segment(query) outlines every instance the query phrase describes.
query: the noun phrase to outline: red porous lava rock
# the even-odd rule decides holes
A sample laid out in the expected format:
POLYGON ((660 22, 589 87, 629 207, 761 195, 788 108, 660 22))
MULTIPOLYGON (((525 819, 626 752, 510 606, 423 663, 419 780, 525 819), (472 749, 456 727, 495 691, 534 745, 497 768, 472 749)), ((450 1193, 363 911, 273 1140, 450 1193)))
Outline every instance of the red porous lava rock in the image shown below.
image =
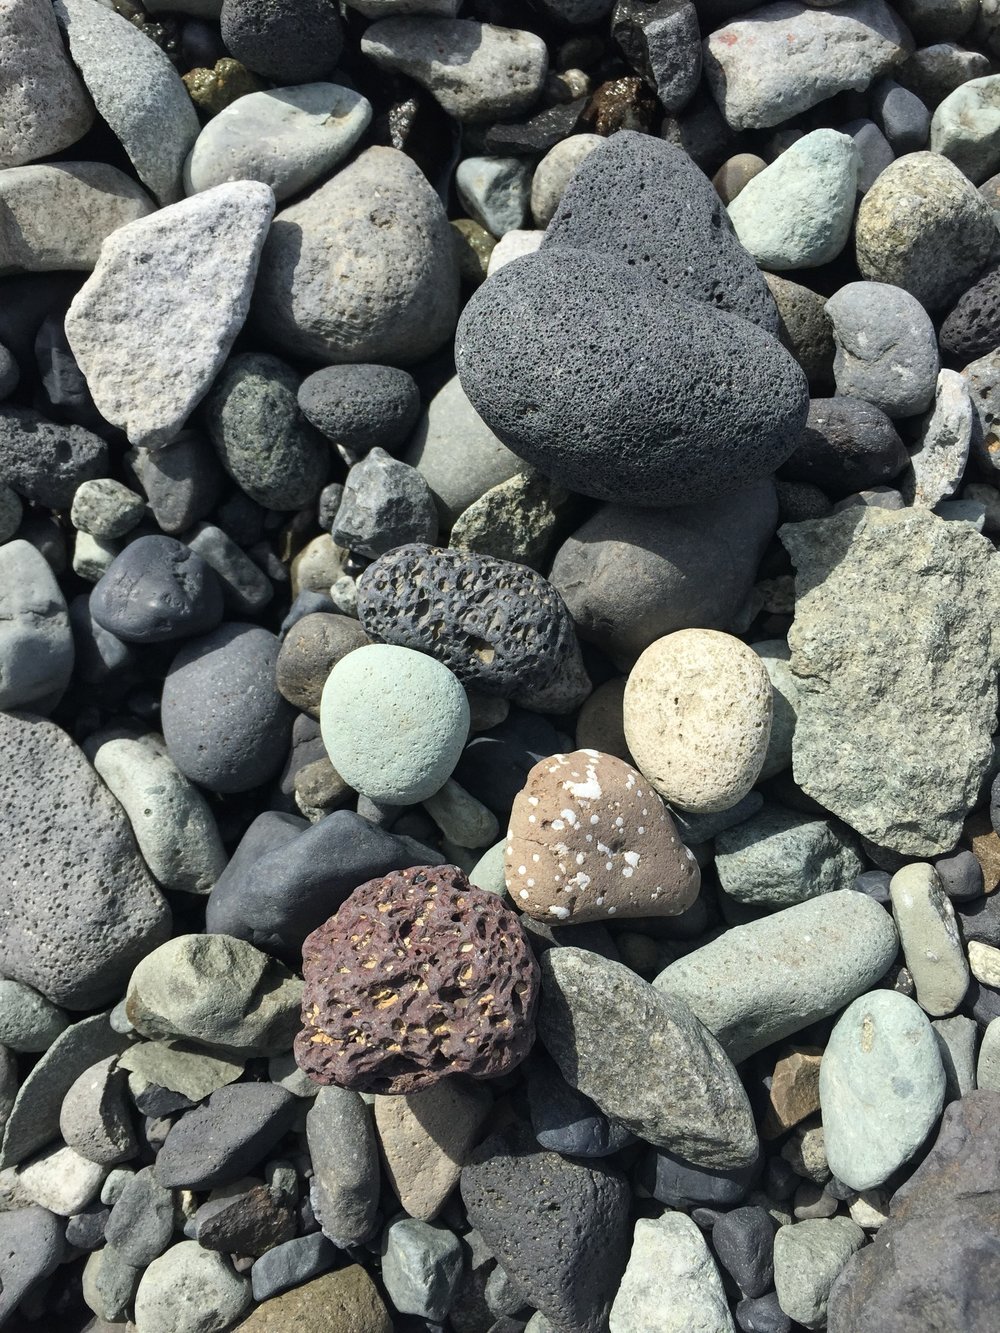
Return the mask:
POLYGON ((473 886, 457 867, 448 865, 400 870, 358 886, 335 915, 307 937, 303 949, 303 1028, 294 1042, 298 1066, 317 1082, 377 1094, 406 1094, 424 1089, 455 1073, 486 1079, 506 1073, 525 1058, 534 1040, 534 1019, 539 989, 539 969, 516 913, 506 909, 500 896, 473 886))

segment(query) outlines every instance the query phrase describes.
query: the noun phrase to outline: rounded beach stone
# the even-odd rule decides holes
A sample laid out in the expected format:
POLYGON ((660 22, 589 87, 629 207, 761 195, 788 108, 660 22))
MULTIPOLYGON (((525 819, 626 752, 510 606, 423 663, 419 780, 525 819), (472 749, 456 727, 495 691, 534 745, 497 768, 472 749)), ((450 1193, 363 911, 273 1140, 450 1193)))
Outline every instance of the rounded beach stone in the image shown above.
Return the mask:
POLYGON ((355 1263, 304 1283, 264 1302, 240 1325, 241 1333, 282 1333, 293 1328, 300 1333, 320 1333, 331 1325, 358 1333, 393 1333, 393 1322, 378 1290, 365 1268, 355 1263))
POLYGON ((569 182, 582 162, 592 151, 605 143, 606 139, 600 135, 589 133, 573 134, 554 145, 542 158, 536 167, 531 180, 530 205, 535 224, 538 228, 545 228, 551 220, 569 182))
POLYGON ((832 368, 835 348, 830 324, 824 309, 824 297, 807 287, 776 274, 765 273, 764 277, 777 307, 779 320, 777 333, 780 340, 800 364, 814 392, 826 391, 832 388, 833 380, 832 368))
POLYGON ((84 136, 95 118, 92 104, 64 50, 51 6, 43 0, 9 0, 0 16, 0 86, 2 93, 4 132, 0 150, 0 167, 9 168, 60 152, 84 136))
POLYGON ((359 886, 332 918, 308 937, 303 947, 303 1029, 295 1039, 296 1062, 316 1081, 376 1093, 411 1093, 463 1072, 477 1078, 496 1077, 520 1064, 532 1045, 539 979, 537 964, 516 915, 494 894, 475 888, 455 866, 403 870, 359 886), (378 976, 371 969, 372 961, 381 962, 378 976))
POLYGON ((256 321, 261 334, 287 354, 331 363, 360 362, 413 363, 428 357, 452 334, 457 313, 459 278, 451 229, 440 200, 415 162, 396 149, 374 146, 304 199, 287 207, 275 217, 263 250, 255 291, 256 321))
POLYGON ((863 278, 895 285, 911 293, 930 314, 936 314, 954 303, 996 253, 997 231, 992 209, 962 172, 939 153, 919 152, 898 159, 882 172, 862 201, 856 219, 856 259, 863 278))
POLYGON ((505 877, 510 897, 519 910, 536 919, 569 923, 618 917, 676 915, 692 904, 700 886, 700 872, 691 852, 682 844, 670 814, 640 773, 618 758, 592 750, 578 750, 572 753, 554 755, 533 766, 512 808, 505 852, 505 877))
POLYGON ((740 640, 717 631, 691 629, 664 636, 644 651, 629 676, 623 701, 625 736, 638 768, 662 796, 680 808, 697 813, 724 810, 741 800, 757 780, 767 752, 773 710, 771 682, 760 658, 740 640))
POLYGON ((478 222, 493 236, 500 237, 508 231, 522 228, 526 217, 531 183, 531 168, 521 157, 482 157, 472 156, 463 159, 458 165, 455 175, 455 186, 460 202, 470 217, 478 222))
POLYGON ((301 84, 328 75, 336 65, 343 47, 343 33, 337 6, 332 0, 223 0, 220 19, 222 38, 229 52, 246 67, 274 81, 301 84))
POLYGON ((526 566, 471 552, 412 543, 387 552, 367 568, 358 580, 358 615, 365 632, 376 642, 391 643, 431 655, 448 667, 463 684, 486 694, 509 698, 545 688, 579 655, 573 622, 561 597, 548 581, 526 566))
POLYGON ((161 724, 169 755, 183 775, 214 792, 229 793, 246 791, 274 777, 285 761, 294 711, 276 690, 275 668, 280 642, 262 627, 231 622, 185 646, 173 660, 164 683, 161 706, 161 724))
POLYGON ((451 775, 468 737, 470 716, 465 691, 450 669, 425 654, 394 645, 372 644, 358 648, 335 664, 322 691, 320 716, 323 740, 334 768, 353 789, 376 801, 400 806, 419 802, 439 790, 451 775))
POLYGON ((859 398, 838 395, 834 397, 812 397, 807 419, 796 450, 780 469, 781 477, 817 486, 828 495, 839 498, 891 481, 907 466, 909 455, 890 418, 878 407, 859 398))
POLYGON ((118 1056, 108 1056, 79 1075, 63 1099, 60 1115, 60 1131, 66 1144, 87 1160, 105 1166, 127 1161, 138 1154, 138 1146, 131 1120, 126 1093, 126 1071, 117 1067, 118 1056))
POLYGON ((918 1005, 933 1017, 941 1017, 953 1012, 963 1000, 969 985, 969 970, 958 929, 955 911, 933 866, 924 862, 915 862, 905 866, 894 875, 890 884, 892 910, 907 967, 913 978, 918 1005))
POLYGON ((83 482, 74 495, 70 517, 74 528, 101 539, 113 539, 123 536, 137 525, 146 511, 142 497, 121 483, 109 478, 102 478, 83 482))
POLYGON ((859 844, 845 827, 771 804, 742 823, 719 833, 716 838, 716 866, 721 886, 731 898, 768 909, 783 908, 836 890, 850 888, 864 867, 859 844))
POLYGON ((727 211, 741 243, 761 266, 773 271, 817 267, 833 260, 841 252, 847 240, 853 218, 860 156, 851 137, 829 129, 818 129, 800 139, 745 185, 727 211))
POLYGON ((799 367, 776 339, 759 327, 700 302, 681 301, 660 289, 646 274, 592 251, 543 247, 538 253, 509 264, 475 292, 462 312, 456 342, 456 363, 463 388, 489 427, 518 455, 567 488, 597 499, 631 501, 641 493, 645 504, 658 507, 691 502, 740 488, 773 471, 793 450, 808 408, 806 381, 799 367), (520 329, 516 344, 501 332, 513 323, 520 329), (589 329, 586 344, 578 336, 582 327, 589 329), (552 377, 553 365, 564 367, 561 376, 552 377), (601 377, 591 373, 595 363, 602 364, 601 377), (651 361, 651 343, 659 350, 651 361))
POLYGON ((228 1258, 203 1248, 195 1241, 181 1241, 154 1260, 144 1271, 135 1295, 135 1325, 138 1333, 219 1333, 231 1327, 248 1309, 252 1302, 250 1280, 235 1272, 228 1258))
POLYGON ((898 939, 891 917, 875 900, 854 890, 844 888, 731 929, 666 967, 653 984, 684 1001, 715 1035, 735 1063, 830 1014, 877 984, 897 957, 898 939))
POLYGON ((382 1257, 381 1274, 387 1293, 396 1309, 405 1314, 415 1314, 429 1321, 438 1322, 445 1318, 453 1301, 463 1267, 463 1246, 457 1235, 445 1227, 414 1218, 402 1217, 391 1222, 383 1235, 381 1249, 382 1257))
POLYGON ((980 184, 995 173, 1000 165, 1000 77, 994 74, 986 77, 969 80, 947 96, 935 109, 930 126, 930 150, 950 159, 974 184, 980 184))
POLYGON ((126 642, 159 643, 206 632, 218 625, 223 613, 222 585, 213 569, 183 543, 169 536, 146 536, 129 543, 114 559, 89 597, 91 614, 98 625, 126 642))
POLYGON ((332 669, 347 654, 370 643, 369 638, 358 622, 347 616, 318 612, 303 617, 290 628, 282 641, 275 667, 277 688, 286 699, 296 707, 318 719, 323 688, 332 669))
POLYGON ((74 663, 75 650, 68 609, 52 569, 42 553, 27 541, 20 539, 0 545, 0 709, 32 708, 47 713, 57 703, 70 681, 74 663))
POLYGON ((768 162, 754 153, 738 153, 727 159, 718 169, 712 177, 712 182, 723 203, 728 206, 754 177, 766 168, 768 162))
POLYGON ((67 1027, 68 1019, 60 1009, 31 987, 7 978, 0 978, 0 1046, 19 1053, 33 1053, 45 1051, 67 1027))
POLYGON ((405 544, 416 542, 434 542, 438 532, 438 516, 435 501, 424 478, 417 470, 393 457, 380 447, 375 447, 350 468, 344 483, 342 498, 332 525, 332 538, 337 545, 367 558, 374 559, 405 544))
POLYGON ((347 461, 355 462, 376 446, 391 451, 405 441, 415 425, 420 409, 420 397, 417 385, 409 373, 396 367, 359 364, 326 367, 311 374, 299 385, 298 404, 307 419, 332 442, 347 461))
POLYGON ((793 1320, 811 1330, 824 1329, 827 1323, 827 1305, 833 1284, 850 1259, 865 1243, 864 1231, 848 1217, 835 1217, 805 1221, 781 1226, 775 1235, 774 1256, 774 1277, 780 1309, 793 1320))
POLYGON ((880 1185, 917 1153, 940 1116, 945 1092, 945 1074, 935 1033, 927 1017, 913 1000, 890 990, 878 989, 852 1002, 833 1029, 820 1066, 819 1087, 827 1160, 835 1177, 853 1189, 864 1190, 880 1185))
POLYGON ((188 195, 224 182, 243 179, 258 180, 271 187, 278 202, 297 193, 330 171, 347 155, 370 123, 372 112, 370 102, 355 91, 332 83, 310 83, 249 94, 237 99, 206 123, 185 163, 184 180, 188 195))
POLYGON ((910 293, 885 283, 861 282, 844 285, 827 302, 824 309, 832 324, 836 347, 834 371, 838 394, 865 400, 892 417, 907 417, 923 412, 932 404, 939 367, 937 340, 933 324, 923 307, 910 293))

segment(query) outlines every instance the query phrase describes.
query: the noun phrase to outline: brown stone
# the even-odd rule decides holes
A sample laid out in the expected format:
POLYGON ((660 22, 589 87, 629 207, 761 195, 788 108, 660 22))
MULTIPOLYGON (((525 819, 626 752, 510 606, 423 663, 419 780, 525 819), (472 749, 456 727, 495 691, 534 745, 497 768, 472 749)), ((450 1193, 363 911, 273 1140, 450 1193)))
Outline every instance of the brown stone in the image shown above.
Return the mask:
POLYGON ((666 806, 641 773, 615 756, 588 749, 544 758, 529 771, 524 788, 514 800, 505 852, 505 874, 508 891, 519 909, 533 918, 550 922, 582 922, 618 918, 678 915, 693 903, 700 886, 700 871, 692 854, 682 843, 666 806))
POLYGON ((767 164, 763 158, 751 153, 739 153, 727 159, 713 176, 712 183, 724 204, 729 205, 749 182, 765 168, 767 164))
POLYGON ((994 892, 1000 884, 1000 840, 993 828, 987 811, 979 811, 969 816, 964 826, 961 844, 970 849, 980 865, 983 873, 984 893, 989 894, 994 892))
POLYGON ((521 923, 499 896, 473 886, 459 868, 447 865, 401 870, 358 886, 334 916, 307 938, 303 947, 303 1029, 295 1040, 295 1061, 315 1081, 363 1092, 401 1094, 428 1088, 446 1076, 464 1072, 476 1078, 497 1077, 522 1062, 533 1042, 540 973, 521 923))
POLYGON ((324 1275, 263 1303, 238 1327, 241 1333, 382 1333, 393 1333, 393 1326, 388 1312, 372 1280, 364 1268, 356 1264, 324 1275))
POLYGON ((477 286, 483 282, 487 276, 490 256, 497 243, 496 239, 478 223, 468 218, 459 218, 451 222, 454 238, 459 271, 463 280, 472 286, 477 286))
POLYGON ((280 693, 292 704, 315 718, 319 717, 322 690, 333 667, 350 652, 369 643, 368 637, 356 620, 342 615, 320 612, 304 616, 289 629, 282 642, 275 668, 276 684, 280 693))
POLYGON ((655 96, 639 77, 626 76, 602 83, 595 91, 582 114, 583 127, 603 136, 609 136, 621 130, 649 132, 659 106, 655 96))
POLYGON ((292 1239, 296 1233, 295 1221, 290 1209, 276 1202, 267 1186, 259 1185, 233 1199, 231 1205, 199 1223, 197 1238, 201 1247, 223 1253, 258 1257, 275 1246, 292 1239))
POLYGON ((778 1059, 773 1070, 769 1104, 761 1129, 762 1137, 769 1139, 776 1138, 820 1110, 819 1085, 819 1073, 822 1051, 815 1047, 793 1047, 789 1052, 778 1059))

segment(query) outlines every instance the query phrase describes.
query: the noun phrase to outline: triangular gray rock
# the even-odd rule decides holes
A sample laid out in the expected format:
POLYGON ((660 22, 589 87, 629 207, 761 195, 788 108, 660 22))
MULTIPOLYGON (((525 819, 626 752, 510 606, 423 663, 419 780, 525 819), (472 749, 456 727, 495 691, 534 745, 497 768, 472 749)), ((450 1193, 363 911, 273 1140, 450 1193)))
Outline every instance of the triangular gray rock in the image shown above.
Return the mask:
POLYGON ((257 182, 241 181, 221 185, 116 230, 105 240, 96 268, 72 302, 65 323, 66 335, 100 413, 109 421, 125 430, 132 444, 149 448, 164 446, 176 436, 215 378, 246 318, 260 253, 275 205, 271 189, 257 182))

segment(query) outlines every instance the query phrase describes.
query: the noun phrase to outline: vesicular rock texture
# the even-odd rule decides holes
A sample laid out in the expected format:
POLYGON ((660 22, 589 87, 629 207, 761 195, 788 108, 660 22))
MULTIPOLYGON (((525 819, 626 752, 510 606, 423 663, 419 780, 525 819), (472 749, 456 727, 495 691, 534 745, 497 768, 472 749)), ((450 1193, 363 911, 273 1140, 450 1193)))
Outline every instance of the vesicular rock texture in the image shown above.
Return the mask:
POLYGON ((316 1081, 376 1093, 411 1093, 456 1073, 493 1078, 518 1065, 532 1045, 539 980, 538 967, 515 914, 506 909, 498 896, 474 887, 456 867, 448 866, 405 869, 359 886, 335 916, 308 937, 303 947, 303 1030, 295 1040, 296 1062, 316 1081))
POLYGON ((793 743, 793 772, 802 789, 872 842, 911 857, 938 855, 953 848, 989 764, 997 703, 997 673, 1000 662, 1000 572, 993 547, 967 523, 949 523, 926 511, 855 507, 826 518, 783 527, 779 533, 796 567, 796 618, 789 634, 792 669, 799 682, 801 703, 793 743))

